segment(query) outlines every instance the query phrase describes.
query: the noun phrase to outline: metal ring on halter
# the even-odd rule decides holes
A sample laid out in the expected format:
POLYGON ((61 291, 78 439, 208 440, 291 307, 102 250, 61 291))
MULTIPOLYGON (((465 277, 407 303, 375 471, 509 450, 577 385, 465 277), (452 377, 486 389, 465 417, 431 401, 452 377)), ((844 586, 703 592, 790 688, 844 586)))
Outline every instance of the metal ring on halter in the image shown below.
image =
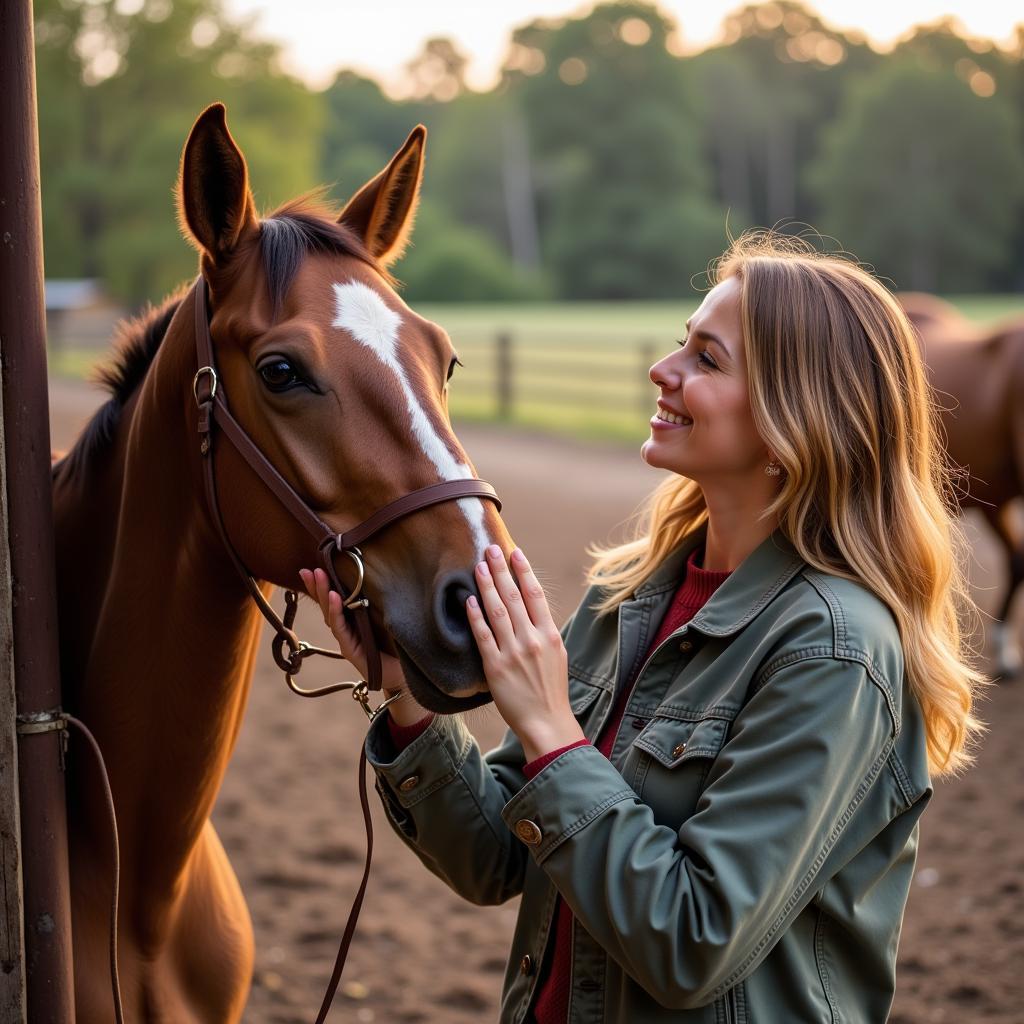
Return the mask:
POLYGON ((209 398, 212 401, 216 396, 218 381, 216 370, 210 366, 205 366, 199 368, 193 379, 193 392, 198 405, 200 402, 198 391, 198 384, 200 379, 203 374, 208 374, 212 377, 211 390, 209 398))
POLYGON ((401 691, 397 692, 388 697, 376 708, 372 708, 369 703, 369 691, 367 682, 363 680, 353 687, 352 696, 354 700, 358 702, 371 722, 382 712, 392 704, 401 699, 405 694, 401 691))
POLYGON ((344 608, 368 607, 368 599, 359 597, 364 583, 365 571, 361 552, 358 547, 344 548, 340 547, 340 534, 336 541, 336 545, 341 552, 348 555, 355 563, 358 575, 356 583, 350 594, 343 601, 344 608))

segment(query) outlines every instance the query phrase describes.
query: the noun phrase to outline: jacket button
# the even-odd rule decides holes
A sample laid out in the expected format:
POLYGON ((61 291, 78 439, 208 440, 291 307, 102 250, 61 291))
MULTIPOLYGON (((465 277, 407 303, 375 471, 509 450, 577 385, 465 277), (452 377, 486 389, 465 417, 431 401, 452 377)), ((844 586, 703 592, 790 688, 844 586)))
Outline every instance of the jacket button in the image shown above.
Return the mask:
POLYGON ((527 845, 538 845, 542 839, 542 834, 540 829, 534 822, 527 819, 520 819, 515 826, 515 832, 518 838, 527 845))
POLYGON ((520 973, 526 977, 532 973, 533 964, 531 955, 527 954, 522 957, 520 964, 520 973))
POLYGON ((693 643, 688 640, 683 640, 679 645, 679 650, 684 653, 689 652, 693 647, 693 643))
POLYGON ((672 753, 672 758, 680 758, 685 751, 686 747, 686 743, 680 743, 673 748, 672 753))
POLYGON ((400 782, 398 787, 401 792, 408 792, 415 788, 419 784, 420 780, 419 775, 411 775, 400 782))

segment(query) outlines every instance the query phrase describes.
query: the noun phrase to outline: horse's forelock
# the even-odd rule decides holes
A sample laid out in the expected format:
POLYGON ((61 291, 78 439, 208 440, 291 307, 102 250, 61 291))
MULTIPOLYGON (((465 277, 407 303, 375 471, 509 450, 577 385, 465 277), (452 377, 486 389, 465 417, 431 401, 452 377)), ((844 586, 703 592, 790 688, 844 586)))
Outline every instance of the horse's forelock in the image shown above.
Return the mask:
POLYGON ((380 274, 389 285, 395 283, 387 271, 369 252, 362 241, 352 230, 337 221, 336 215, 327 207, 306 197, 289 203, 261 221, 259 242, 264 272, 275 318, 281 309, 285 296, 306 255, 314 253, 336 254, 355 258, 380 274))

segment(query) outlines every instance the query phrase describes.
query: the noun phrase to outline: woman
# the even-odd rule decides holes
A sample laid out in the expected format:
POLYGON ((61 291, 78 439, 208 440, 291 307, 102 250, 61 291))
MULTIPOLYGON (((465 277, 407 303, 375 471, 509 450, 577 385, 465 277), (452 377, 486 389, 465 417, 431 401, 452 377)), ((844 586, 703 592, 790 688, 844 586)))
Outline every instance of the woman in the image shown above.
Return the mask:
MULTIPOLYGON (((908 321, 887 290, 855 264, 772 233, 750 233, 735 241, 714 268, 714 285, 690 321, 688 338, 650 370, 661 394, 642 457, 673 474, 654 494, 637 540, 597 555, 589 592, 559 636, 525 555, 487 551, 467 611, 497 708, 510 728, 504 744, 484 757, 459 719, 430 716, 402 701, 371 727, 366 749, 393 827, 429 869, 474 903, 496 903, 523 895, 502 1001, 502 1022, 724 1022, 885 1021, 893 998, 897 940, 915 861, 919 817, 931 793, 930 775, 964 768, 978 723, 971 715, 972 693, 983 679, 967 664, 954 602, 964 592, 952 550, 955 535, 922 362, 908 321)), ((302 576, 349 659, 359 665, 361 652, 322 573, 302 576)), ((389 683, 399 689, 402 675, 392 663, 389 683)))

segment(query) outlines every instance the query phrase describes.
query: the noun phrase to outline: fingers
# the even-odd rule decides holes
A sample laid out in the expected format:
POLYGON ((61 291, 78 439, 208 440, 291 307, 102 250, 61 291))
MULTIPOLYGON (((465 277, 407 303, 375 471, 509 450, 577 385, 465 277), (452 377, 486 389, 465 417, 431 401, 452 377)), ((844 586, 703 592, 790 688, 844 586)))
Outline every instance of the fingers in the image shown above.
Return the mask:
POLYGON ((517 587, 508 569, 500 549, 495 544, 487 549, 485 560, 476 566, 476 578, 482 604, 498 647, 504 649, 514 641, 517 635, 523 635, 530 627, 530 622, 517 587))
POLYGON ((349 658, 360 649, 359 639, 349 624, 345 616, 340 595, 331 590, 327 575, 321 568, 311 571, 303 569, 299 574, 308 595, 319 604, 325 624, 330 628, 339 644, 340 650, 344 657, 349 658))
MULTIPOLYGON (((518 637, 531 625, 531 620, 523 601, 523 597, 500 549, 497 545, 490 545, 486 552, 486 560, 496 593, 506 610, 514 632, 518 637)), ((485 603, 488 613, 491 611, 490 606, 485 603)))
POLYGON ((545 593, 522 550, 516 547, 511 556, 511 563, 519 584, 519 588, 525 608, 533 624, 538 630, 547 631, 556 628, 547 602, 545 593))
POLYGON ((479 603, 474 595, 467 599, 466 606, 467 618, 486 670, 494 661, 499 652, 497 644, 479 603))

